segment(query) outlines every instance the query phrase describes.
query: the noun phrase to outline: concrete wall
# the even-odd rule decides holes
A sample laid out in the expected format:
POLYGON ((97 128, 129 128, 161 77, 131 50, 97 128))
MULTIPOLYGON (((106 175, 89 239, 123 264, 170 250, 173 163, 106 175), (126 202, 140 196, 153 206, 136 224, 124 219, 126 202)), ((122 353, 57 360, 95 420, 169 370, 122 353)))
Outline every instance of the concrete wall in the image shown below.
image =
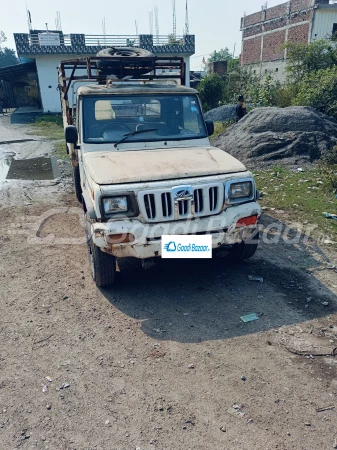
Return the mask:
POLYGON ((328 8, 317 9, 315 12, 311 36, 311 41, 322 39, 324 39, 331 36, 333 28, 333 24, 337 24, 337 4, 336 8, 332 9, 328 8))
POLYGON ((58 74, 57 69, 61 61, 62 60, 69 59, 69 55, 36 55, 36 64, 39 83, 42 105, 43 111, 46 113, 57 113, 61 112, 60 95, 59 91, 57 90, 58 86, 58 74))
POLYGON ((258 76, 263 80, 264 77, 269 74, 275 79, 273 80, 284 81, 286 77, 286 60, 281 60, 277 61, 271 61, 254 64, 250 66, 254 74, 258 76))

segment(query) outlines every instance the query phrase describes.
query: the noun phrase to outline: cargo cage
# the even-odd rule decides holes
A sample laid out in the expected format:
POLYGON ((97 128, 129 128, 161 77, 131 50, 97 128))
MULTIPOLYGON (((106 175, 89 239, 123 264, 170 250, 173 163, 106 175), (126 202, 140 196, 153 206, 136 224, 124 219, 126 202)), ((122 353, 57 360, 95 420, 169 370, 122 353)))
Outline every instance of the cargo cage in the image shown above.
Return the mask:
POLYGON ((59 77, 59 84, 58 88, 61 96, 61 103, 66 113, 66 120, 69 125, 74 124, 75 116, 75 105, 69 106, 69 92, 73 82, 78 81, 88 82, 92 80, 102 85, 106 85, 115 81, 122 82, 134 81, 171 80, 179 80, 181 85, 186 85, 186 65, 183 58, 175 57, 126 57, 91 57, 61 61, 58 71, 59 77), (110 75, 100 72, 96 63, 101 61, 107 63, 112 62, 118 65, 118 75, 110 75), (137 64, 141 64, 142 69, 147 72, 145 75, 135 76, 130 75, 137 64), (75 75, 81 70, 82 75, 75 75), (82 73, 86 70, 86 74, 82 73))

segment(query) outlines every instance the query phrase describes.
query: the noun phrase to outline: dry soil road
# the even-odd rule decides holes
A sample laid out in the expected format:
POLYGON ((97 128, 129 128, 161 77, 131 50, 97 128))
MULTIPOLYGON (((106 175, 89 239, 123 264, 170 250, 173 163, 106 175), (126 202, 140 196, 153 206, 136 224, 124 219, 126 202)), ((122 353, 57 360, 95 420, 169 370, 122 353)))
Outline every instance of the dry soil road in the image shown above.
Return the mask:
MULTIPOLYGON (((0 449, 99 450, 263 450, 268 449, 325 450, 333 448, 337 435, 337 357, 333 356, 337 345, 337 279, 332 266, 337 260, 335 251, 302 238, 298 244, 287 243, 281 238, 278 243, 263 243, 255 258, 241 265, 230 265, 225 258, 192 262, 163 261, 146 272, 134 261, 122 262, 119 283, 112 289, 98 289, 91 279, 79 209, 72 191, 71 181, 66 178, 55 181, 19 181, 3 183, 0 190, 1 218, 0 249, 0 449), (239 317, 256 312, 260 320, 245 324, 239 317), (263 276, 263 283, 249 281, 248 275, 263 276)), ((2 132, 10 127, 7 120, 0 118, 2 132)), ((264 232, 264 241, 275 239, 275 234, 264 232)), ((265 216, 263 224, 268 225, 274 220, 265 216)))

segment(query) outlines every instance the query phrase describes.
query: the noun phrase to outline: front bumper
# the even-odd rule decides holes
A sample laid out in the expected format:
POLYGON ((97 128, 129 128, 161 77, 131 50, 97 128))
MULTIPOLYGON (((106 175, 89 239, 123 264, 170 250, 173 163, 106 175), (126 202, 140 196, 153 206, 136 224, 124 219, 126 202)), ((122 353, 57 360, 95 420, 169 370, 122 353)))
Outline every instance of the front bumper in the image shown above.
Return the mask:
POLYGON ((252 234, 258 225, 255 225, 236 228, 237 221, 243 218, 256 215, 260 218, 261 213, 261 209, 258 203, 254 202, 249 203, 228 208, 219 215, 203 218, 181 221, 153 224, 145 224, 137 220, 116 220, 103 223, 96 223, 92 225, 91 233, 94 244, 106 252, 120 258, 133 257, 144 259, 161 256, 161 235, 181 235, 211 233, 212 237, 213 248, 218 248, 247 240, 252 234), (136 239, 129 243, 109 243, 109 236, 120 235, 125 236, 131 233, 136 239))

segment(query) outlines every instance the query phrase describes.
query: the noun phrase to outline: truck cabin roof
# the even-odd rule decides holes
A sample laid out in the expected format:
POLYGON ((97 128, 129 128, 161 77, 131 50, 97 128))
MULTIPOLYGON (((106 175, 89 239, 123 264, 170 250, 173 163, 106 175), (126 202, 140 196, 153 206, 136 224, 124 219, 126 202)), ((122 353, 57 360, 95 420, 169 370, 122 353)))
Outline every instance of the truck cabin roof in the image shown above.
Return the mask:
POLYGON ((185 86, 172 84, 140 84, 129 82, 131 83, 120 82, 122 83, 113 83, 109 86, 93 85, 82 86, 77 89, 77 94, 81 96, 107 95, 148 94, 176 94, 188 95, 196 94, 197 90, 185 86))

